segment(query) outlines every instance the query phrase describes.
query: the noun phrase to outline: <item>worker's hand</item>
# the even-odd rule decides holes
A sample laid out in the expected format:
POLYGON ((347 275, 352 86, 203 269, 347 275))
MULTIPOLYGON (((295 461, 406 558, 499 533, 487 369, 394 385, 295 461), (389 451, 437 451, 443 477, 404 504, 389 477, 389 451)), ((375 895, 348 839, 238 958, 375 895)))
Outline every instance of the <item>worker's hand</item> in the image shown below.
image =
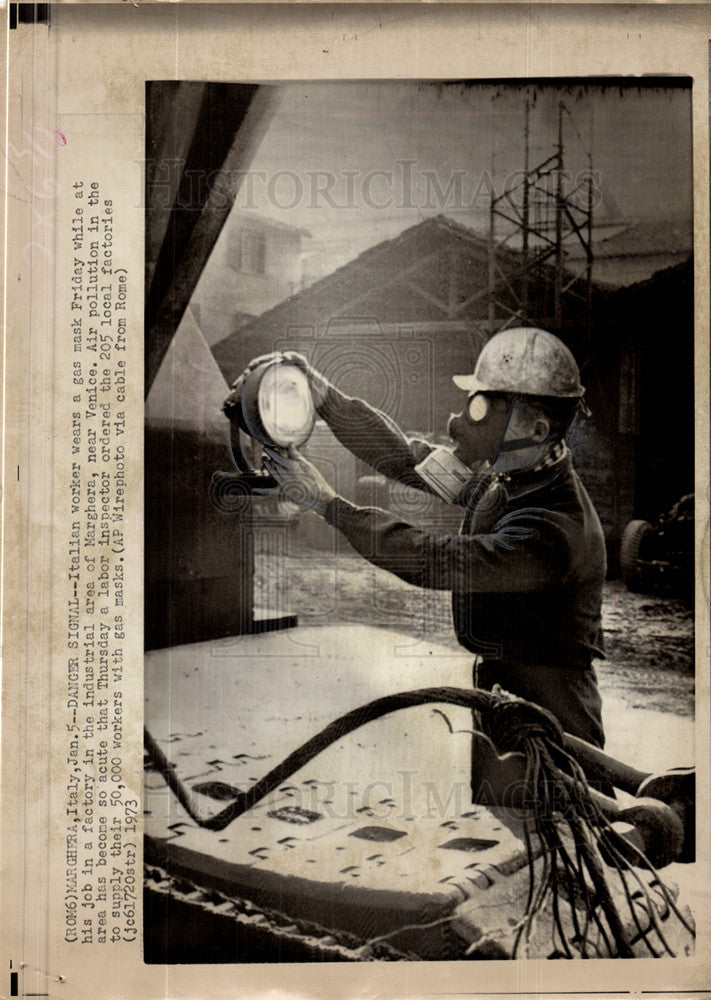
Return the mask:
POLYGON ((287 497, 299 505, 311 508, 323 516, 330 501, 336 496, 335 492, 318 470, 291 446, 287 456, 266 445, 264 451, 269 457, 264 460, 264 466, 278 483, 287 497))

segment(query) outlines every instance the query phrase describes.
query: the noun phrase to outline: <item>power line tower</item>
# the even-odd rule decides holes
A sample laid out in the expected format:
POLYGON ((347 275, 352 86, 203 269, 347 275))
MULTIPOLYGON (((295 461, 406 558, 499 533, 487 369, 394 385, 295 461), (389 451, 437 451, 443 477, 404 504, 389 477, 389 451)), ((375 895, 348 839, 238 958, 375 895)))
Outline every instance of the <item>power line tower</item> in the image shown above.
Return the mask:
POLYGON ((537 323, 559 331, 564 323, 564 305, 569 296, 583 301, 586 335, 589 340, 592 308, 592 240, 594 185, 591 150, 584 142, 564 101, 558 103, 557 142, 551 156, 531 167, 531 100, 527 98, 525 108, 523 169, 510 177, 503 192, 491 198, 489 237, 489 321, 492 331, 521 323, 537 323), (574 130, 586 155, 587 167, 573 178, 565 168, 564 130, 566 124, 574 130), (574 243, 582 247, 585 260, 584 277, 565 268, 569 250, 574 243), (501 222, 506 222, 505 233, 501 233, 501 222), (501 265, 505 253, 508 266, 501 265))

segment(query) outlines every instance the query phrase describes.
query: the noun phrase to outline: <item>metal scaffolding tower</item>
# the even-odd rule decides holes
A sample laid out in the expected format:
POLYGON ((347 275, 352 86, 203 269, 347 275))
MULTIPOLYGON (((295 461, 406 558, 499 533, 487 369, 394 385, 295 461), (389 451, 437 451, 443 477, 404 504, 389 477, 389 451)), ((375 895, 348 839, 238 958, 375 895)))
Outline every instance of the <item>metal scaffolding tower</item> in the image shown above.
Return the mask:
POLYGON ((554 153, 531 168, 531 101, 527 98, 525 108, 523 169, 512 176, 502 194, 492 197, 490 205, 489 250, 489 322, 492 332, 519 323, 545 323, 558 332, 564 323, 564 303, 568 295, 585 301, 586 335, 590 334, 592 295, 592 234, 594 197, 592 153, 584 144, 570 112, 562 100, 558 106, 558 135, 554 153), (576 133, 586 154, 587 169, 573 178, 565 171, 564 125, 567 121, 576 133), (583 247, 586 262, 584 278, 566 269, 567 250, 575 241, 583 247), (542 316, 532 293, 536 282, 552 286, 553 314, 542 316), (518 255, 521 267, 515 269, 515 284, 510 266, 501 268, 496 258, 506 250, 518 255), (507 223, 505 236, 499 233, 501 220, 507 223), (507 295, 501 296, 502 288, 506 289, 507 295))

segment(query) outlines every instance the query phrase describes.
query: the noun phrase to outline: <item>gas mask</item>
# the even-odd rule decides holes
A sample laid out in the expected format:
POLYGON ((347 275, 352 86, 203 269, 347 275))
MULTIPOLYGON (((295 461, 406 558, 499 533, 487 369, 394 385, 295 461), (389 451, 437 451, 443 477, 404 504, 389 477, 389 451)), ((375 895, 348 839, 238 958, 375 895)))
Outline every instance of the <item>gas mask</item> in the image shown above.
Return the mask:
POLYGON ((474 460, 487 460, 493 463, 505 446, 504 441, 513 413, 515 401, 507 397, 479 392, 469 397, 464 411, 469 425, 468 432, 471 450, 474 460), (475 430, 475 437, 471 434, 475 430))
POLYGON ((477 392, 470 396, 462 413, 450 417, 448 430, 455 443, 455 449, 443 446, 435 449, 416 469, 421 478, 447 502, 454 503, 473 476, 478 465, 488 460, 494 472, 503 474, 533 468, 547 453, 556 435, 550 434, 542 441, 535 441, 530 437, 513 436, 510 429, 525 422, 516 418, 523 403, 523 398, 502 393, 477 392), (523 449, 528 450, 524 462, 519 452, 523 449))
POLYGON ((454 503, 475 474, 475 467, 486 460, 493 461, 498 454, 509 424, 512 407, 511 397, 501 394, 489 395, 479 392, 469 397, 463 412, 450 417, 448 431, 455 443, 455 448, 444 446, 436 448, 414 470, 445 502, 454 503))
POLYGON ((497 458, 507 431, 512 413, 513 398, 510 394, 477 392, 469 397, 463 411, 450 417, 448 431, 455 444, 455 454, 466 466, 471 467, 486 460, 493 462, 497 458))

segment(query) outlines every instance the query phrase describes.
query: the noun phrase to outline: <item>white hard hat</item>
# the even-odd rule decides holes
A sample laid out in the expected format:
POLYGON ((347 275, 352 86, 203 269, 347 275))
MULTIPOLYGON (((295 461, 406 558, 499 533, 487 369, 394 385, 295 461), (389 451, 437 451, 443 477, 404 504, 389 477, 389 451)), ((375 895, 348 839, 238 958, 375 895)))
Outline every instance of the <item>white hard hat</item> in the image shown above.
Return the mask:
POLYGON ((584 393, 577 364, 571 352, 561 340, 549 332, 533 327, 519 327, 501 331, 493 336, 483 347, 472 375, 454 376, 453 380, 459 388, 471 394, 478 392, 504 392, 523 395, 565 398, 581 398, 584 393))

